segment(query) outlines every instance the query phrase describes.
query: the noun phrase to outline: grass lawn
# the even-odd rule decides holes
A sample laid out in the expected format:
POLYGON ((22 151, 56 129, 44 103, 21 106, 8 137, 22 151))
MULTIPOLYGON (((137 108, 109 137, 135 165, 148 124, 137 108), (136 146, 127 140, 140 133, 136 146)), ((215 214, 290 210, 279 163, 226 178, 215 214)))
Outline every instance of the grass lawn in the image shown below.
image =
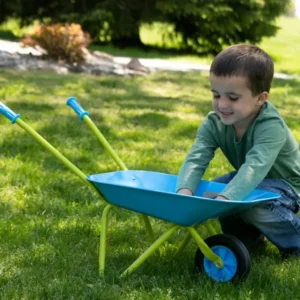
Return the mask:
MULTIPOLYGON (((130 276, 122 280, 118 276, 150 244, 136 214, 118 209, 110 220, 107 253, 107 272, 105 278, 100 278, 97 273, 97 256, 100 228, 100 217, 104 204, 100 202, 95 192, 90 189, 16 125, 11 125, 5 118, 0 117, 0 287, 0 299, 122 299, 126 300, 153 299, 300 299, 300 272, 298 258, 282 261, 275 247, 268 243, 265 249, 252 253, 252 267, 248 279, 239 285, 215 283, 203 275, 199 276, 194 272, 193 263, 196 245, 192 242, 178 258, 172 258, 177 246, 183 235, 180 231, 172 239, 172 243, 165 244, 161 249, 161 255, 152 257, 130 276)), ((58 75, 47 73, 20 73, 0 69, 0 99, 13 110, 21 114, 23 119, 87 174, 99 173, 118 169, 115 164, 99 145, 84 123, 80 123, 76 117, 65 104, 66 97, 75 95, 130 169, 150 170, 175 174, 193 141, 198 125, 211 108, 207 74, 198 73, 155 73, 145 77, 128 78, 103 76, 99 77, 76 75, 58 75)), ((297 140, 300 141, 299 121, 300 85, 298 80, 275 80, 270 99, 279 109, 297 140)), ((218 152, 203 178, 209 179, 232 170, 218 152)), ((170 225, 163 222, 152 220, 156 237, 170 225)), ((207 234, 204 228, 200 230, 205 238, 207 234)))

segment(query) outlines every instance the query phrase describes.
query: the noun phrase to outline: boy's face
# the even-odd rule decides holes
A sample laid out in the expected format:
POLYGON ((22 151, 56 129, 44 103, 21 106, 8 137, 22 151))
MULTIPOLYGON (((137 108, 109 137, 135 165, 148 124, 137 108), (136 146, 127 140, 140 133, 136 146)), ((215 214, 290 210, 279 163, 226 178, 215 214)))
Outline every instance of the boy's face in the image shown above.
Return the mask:
POLYGON ((216 76, 211 72, 209 79, 211 86, 211 90, 213 94, 212 105, 214 110, 225 125, 233 125, 235 129, 239 129, 245 131, 249 127, 262 106, 267 99, 268 93, 264 92, 256 96, 253 96, 251 91, 247 85, 247 80, 245 77, 237 76, 216 76))

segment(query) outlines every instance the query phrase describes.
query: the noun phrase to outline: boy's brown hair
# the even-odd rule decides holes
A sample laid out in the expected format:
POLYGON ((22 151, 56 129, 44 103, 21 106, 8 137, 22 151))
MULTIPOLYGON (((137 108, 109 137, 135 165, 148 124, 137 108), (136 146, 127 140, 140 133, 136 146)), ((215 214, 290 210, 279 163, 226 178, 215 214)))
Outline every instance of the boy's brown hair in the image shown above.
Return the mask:
POLYGON ((210 68, 210 72, 217 76, 243 76, 247 78, 250 90, 252 91, 253 97, 265 91, 269 93, 274 73, 274 67, 273 62, 269 55, 263 51, 263 50, 256 46, 248 44, 238 44, 227 48, 218 54, 213 61, 210 68))

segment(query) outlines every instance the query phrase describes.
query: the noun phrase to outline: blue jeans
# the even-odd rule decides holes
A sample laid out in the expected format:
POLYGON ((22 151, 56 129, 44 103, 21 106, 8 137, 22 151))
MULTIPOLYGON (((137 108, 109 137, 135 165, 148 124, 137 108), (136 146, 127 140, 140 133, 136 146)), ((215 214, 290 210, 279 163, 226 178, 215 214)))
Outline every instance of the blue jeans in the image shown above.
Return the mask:
MULTIPOLYGON (((290 254, 295 254, 300 255, 300 218, 295 214, 299 211, 300 199, 287 183, 279 179, 264 179, 256 188, 266 190, 280 194, 280 198, 262 203, 254 206, 235 215, 220 219, 221 226, 224 233, 228 233, 237 237, 247 246, 255 245, 263 236, 267 237, 279 250, 283 256, 290 254)), ((228 184, 237 172, 235 171, 216 178, 212 181, 228 184)))

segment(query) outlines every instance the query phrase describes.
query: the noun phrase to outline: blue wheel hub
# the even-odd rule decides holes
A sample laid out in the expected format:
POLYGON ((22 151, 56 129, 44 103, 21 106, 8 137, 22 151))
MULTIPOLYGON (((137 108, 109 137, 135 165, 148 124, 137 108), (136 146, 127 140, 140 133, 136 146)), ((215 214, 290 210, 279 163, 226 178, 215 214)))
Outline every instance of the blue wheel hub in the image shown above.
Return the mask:
POLYGON ((223 267, 221 268, 217 268, 212 261, 211 261, 204 257, 204 270, 210 278, 214 280, 215 281, 221 282, 225 282, 229 281, 233 278, 236 273, 238 265, 237 262, 236 257, 232 250, 224 246, 214 246, 210 249, 223 260, 223 267))

